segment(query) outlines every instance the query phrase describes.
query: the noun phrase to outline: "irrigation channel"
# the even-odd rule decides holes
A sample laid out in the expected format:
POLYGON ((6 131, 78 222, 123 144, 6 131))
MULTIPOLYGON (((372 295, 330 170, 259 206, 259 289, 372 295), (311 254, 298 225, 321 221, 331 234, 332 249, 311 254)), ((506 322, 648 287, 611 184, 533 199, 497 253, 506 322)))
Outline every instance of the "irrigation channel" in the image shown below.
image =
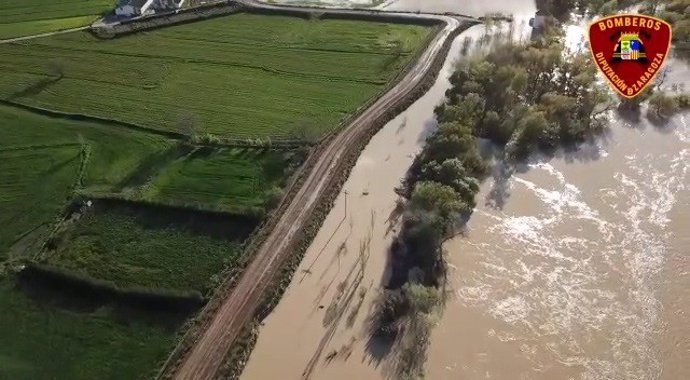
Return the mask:
MULTIPOLYGON (((690 179, 687 164, 690 154, 690 115, 685 113, 660 126, 645 120, 627 120, 614 116, 607 136, 573 154, 536 158, 508 179, 497 175, 483 183, 476 207, 465 234, 449 241, 445 246, 451 267, 450 284, 453 294, 433 331, 426 371, 429 379, 690 379, 690 326, 687 313, 690 308, 690 235, 690 179)), ((376 294, 386 281, 387 250, 398 228, 394 217, 397 197, 394 192, 429 132, 436 126, 432 110, 442 100, 449 85, 447 78, 460 54, 464 37, 478 38, 485 33, 484 26, 475 26, 460 35, 454 42, 438 80, 428 93, 388 124, 367 145, 277 308, 266 319, 241 379, 390 379, 391 357, 369 343, 366 322, 376 294)), ((468 2, 401 0, 387 4, 392 10, 450 12, 480 15, 489 12, 513 13, 519 31, 536 9, 531 1, 473 0, 468 2)), ((673 58, 667 62, 664 86, 690 82, 690 65, 673 58)), ((582 43, 582 27, 568 27, 568 40, 575 45, 582 43)))

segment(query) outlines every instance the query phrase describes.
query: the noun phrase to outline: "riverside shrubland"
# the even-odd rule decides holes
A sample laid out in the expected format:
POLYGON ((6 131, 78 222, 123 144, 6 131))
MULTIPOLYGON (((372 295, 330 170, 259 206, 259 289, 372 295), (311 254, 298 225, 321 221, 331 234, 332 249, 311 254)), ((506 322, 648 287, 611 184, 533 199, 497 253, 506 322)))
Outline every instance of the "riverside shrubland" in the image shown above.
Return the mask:
POLYGON ((559 148, 574 146, 604 131, 606 127, 605 113, 610 100, 604 87, 596 81, 596 70, 589 55, 567 51, 562 32, 552 17, 543 37, 521 43, 505 40, 498 40, 486 55, 466 59, 459 63, 450 78, 451 88, 447 90, 444 102, 434 110, 439 126, 427 139, 424 149, 416 158, 400 191, 406 200, 402 209, 402 228, 391 248, 393 273, 372 320, 372 334, 378 339, 388 341, 399 358, 394 373, 400 379, 423 379, 423 365, 435 316, 445 297, 446 264, 444 258, 443 242, 458 233, 473 210, 480 183, 490 172, 490 161, 480 154, 478 139, 488 141, 501 148, 498 159, 508 162, 519 161, 538 151, 549 152, 559 148))

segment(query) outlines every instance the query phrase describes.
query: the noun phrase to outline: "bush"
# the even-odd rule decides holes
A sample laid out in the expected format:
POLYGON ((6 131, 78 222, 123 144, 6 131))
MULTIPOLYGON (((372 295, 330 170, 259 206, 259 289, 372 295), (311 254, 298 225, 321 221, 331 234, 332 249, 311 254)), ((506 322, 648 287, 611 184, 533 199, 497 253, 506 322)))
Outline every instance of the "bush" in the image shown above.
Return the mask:
POLYGON ((399 319, 407 313, 408 305, 401 290, 387 290, 383 291, 379 298, 372 322, 373 334, 382 339, 389 340, 393 340, 397 335, 399 327, 398 323, 399 319))
POLYGON ((434 308, 441 303, 440 290, 431 286, 426 286, 416 283, 408 283, 403 286, 403 291, 411 312, 416 313, 424 313, 428 314, 432 312, 434 308))
POLYGON ((655 118, 664 119, 668 119, 675 115, 680 109, 679 101, 673 96, 670 96, 660 92, 657 92, 650 97, 649 101, 649 105, 648 112, 650 117, 655 118))

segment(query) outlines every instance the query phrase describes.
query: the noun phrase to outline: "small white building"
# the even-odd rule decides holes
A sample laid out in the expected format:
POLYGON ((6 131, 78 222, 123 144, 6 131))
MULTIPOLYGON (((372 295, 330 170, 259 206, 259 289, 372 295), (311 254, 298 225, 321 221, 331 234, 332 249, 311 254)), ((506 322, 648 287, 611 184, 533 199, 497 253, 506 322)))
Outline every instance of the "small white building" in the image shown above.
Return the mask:
POLYGON ((153 13, 152 5, 154 4, 155 0, 121 0, 115 10, 115 14, 119 16, 131 17, 144 15, 153 13))
POLYGON ((155 0, 154 3, 153 8, 157 11, 170 11, 177 10, 181 8, 185 0, 155 0))

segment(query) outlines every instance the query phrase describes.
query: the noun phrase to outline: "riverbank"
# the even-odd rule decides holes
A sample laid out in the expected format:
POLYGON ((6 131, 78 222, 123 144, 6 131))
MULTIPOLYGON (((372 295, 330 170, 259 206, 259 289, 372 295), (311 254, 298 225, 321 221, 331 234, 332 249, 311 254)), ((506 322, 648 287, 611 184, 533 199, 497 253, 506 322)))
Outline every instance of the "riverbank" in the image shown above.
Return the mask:
MULTIPOLYGON (((481 186, 476 209, 463 235, 445 243, 449 267, 449 284, 453 291, 438 327, 433 331, 426 370, 430 379, 478 378, 507 379, 523 378, 538 379, 570 378, 585 379, 677 379, 690 377, 686 364, 689 359, 688 324, 682 322, 690 302, 687 271, 687 212, 690 202, 687 196, 688 171, 685 164, 690 153, 690 115, 684 112, 667 120, 647 120, 648 108, 644 104, 638 113, 612 113, 608 133, 574 151, 534 157, 508 177, 499 169, 481 186), (496 195, 503 196, 497 206, 496 195)), ((662 90, 673 91, 690 80, 690 67, 680 59, 668 60, 662 90)))

